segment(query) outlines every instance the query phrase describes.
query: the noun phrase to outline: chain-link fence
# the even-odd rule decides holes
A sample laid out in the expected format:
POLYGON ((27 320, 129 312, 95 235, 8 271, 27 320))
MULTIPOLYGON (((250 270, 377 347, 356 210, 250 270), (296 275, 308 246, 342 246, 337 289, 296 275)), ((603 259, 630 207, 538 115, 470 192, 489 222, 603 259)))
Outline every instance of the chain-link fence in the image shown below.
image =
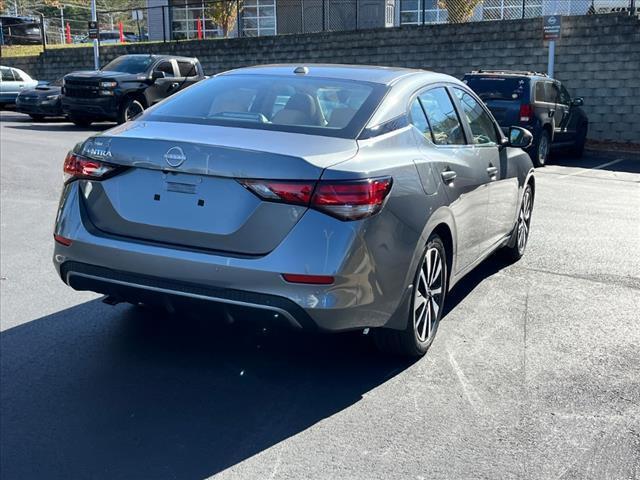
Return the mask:
MULTIPOLYGON (((146 0, 145 6, 123 10, 102 10, 98 12, 99 42, 103 45, 157 41, 173 41, 236 37, 250 37, 283 34, 362 29, 414 25, 521 19, 552 15, 584 15, 623 12, 637 15, 636 0, 198 0, 146 0)), ((90 43, 88 32, 89 8, 75 5, 71 6, 63 5, 45 15, 36 11, 15 21, 16 16, 3 16, 0 43, 7 45, 40 44, 45 48, 49 46, 90 43)))

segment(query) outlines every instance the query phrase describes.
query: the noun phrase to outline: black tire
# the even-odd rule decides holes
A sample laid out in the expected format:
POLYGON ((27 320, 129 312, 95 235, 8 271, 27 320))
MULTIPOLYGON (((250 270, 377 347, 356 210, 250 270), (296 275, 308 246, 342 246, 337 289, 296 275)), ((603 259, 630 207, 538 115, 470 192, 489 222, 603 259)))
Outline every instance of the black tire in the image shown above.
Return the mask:
POLYGON ((571 149, 571 154, 576 158, 581 158, 584 152, 588 130, 588 124, 584 123, 579 126, 576 133, 575 145, 571 149))
POLYGON ((448 284, 448 277, 446 251, 443 243, 439 236, 433 234, 428 241, 415 275, 410 300, 409 316, 406 328, 402 330, 380 328, 373 331, 373 337, 377 347, 384 352, 402 356, 416 358, 425 355, 434 340, 444 307, 448 284), (424 302, 421 310, 420 301, 424 302))
POLYGON ((35 121, 41 121, 45 119, 45 117, 44 115, 34 114, 29 114, 30 117, 35 121))
POLYGON ((143 103, 138 99, 134 97, 128 97, 122 104, 119 109, 117 121, 119 125, 133 119, 139 115, 143 112, 145 108, 143 103))
POLYGON ((550 134, 546 129, 542 129, 540 133, 536 139, 532 148, 529 153, 534 166, 540 168, 546 165, 550 150, 551 142, 550 134))
POLYGON ((517 221, 510 239, 507 245, 502 249, 501 253, 508 262, 513 263, 521 259, 525 252, 530 232, 530 227, 534 201, 534 193, 530 184, 527 184, 523 193, 523 197, 519 208, 517 221))
POLYGON ((79 127, 87 127, 91 125, 93 121, 92 119, 83 117, 70 117, 69 120, 74 124, 79 127))

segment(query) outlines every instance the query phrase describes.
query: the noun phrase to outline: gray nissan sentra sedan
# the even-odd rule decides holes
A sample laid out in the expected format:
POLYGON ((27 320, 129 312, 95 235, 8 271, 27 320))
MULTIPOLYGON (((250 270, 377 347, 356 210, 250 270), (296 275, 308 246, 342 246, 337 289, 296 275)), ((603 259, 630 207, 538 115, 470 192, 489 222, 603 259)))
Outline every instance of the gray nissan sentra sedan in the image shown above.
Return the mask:
POLYGON ((515 261, 523 255, 528 238, 535 188, 532 163, 524 151, 532 137, 525 129, 512 128, 507 139, 485 106, 466 85, 447 75, 409 69, 334 65, 278 65, 239 69, 208 79, 158 104, 133 121, 77 144, 64 161, 65 182, 56 222, 54 263, 63 281, 75 289, 105 293, 112 302, 148 303, 156 301, 168 307, 187 298, 224 306, 229 311, 245 306, 285 320, 295 327, 333 331, 370 328, 380 348, 409 356, 422 356, 433 341, 450 287, 497 249, 515 261))

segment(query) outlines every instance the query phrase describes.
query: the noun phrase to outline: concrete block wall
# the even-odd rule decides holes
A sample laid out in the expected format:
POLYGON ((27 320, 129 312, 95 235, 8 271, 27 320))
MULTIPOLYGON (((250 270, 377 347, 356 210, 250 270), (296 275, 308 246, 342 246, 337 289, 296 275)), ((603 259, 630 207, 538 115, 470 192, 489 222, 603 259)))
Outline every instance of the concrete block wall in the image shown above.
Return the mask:
MULTIPOLYGON (((476 22, 470 23, 402 27, 398 28, 288 35, 269 37, 161 43, 105 47, 101 49, 102 64, 123 53, 170 53, 199 57, 208 75, 249 65, 275 63, 343 63, 400 66, 429 69, 461 77, 465 72, 475 69, 516 69, 545 71, 547 67, 547 49, 542 39, 542 18, 524 20, 476 22)), ((556 77, 565 83, 571 94, 585 97, 585 109, 590 118, 589 139, 640 143, 640 19, 626 15, 609 14, 563 18, 563 35, 556 45, 556 77)), ((51 50, 37 57, 3 58, 2 63, 20 68, 40 79, 52 80, 74 70, 91 69, 93 64, 92 50, 88 48, 70 48, 62 50, 51 50)))

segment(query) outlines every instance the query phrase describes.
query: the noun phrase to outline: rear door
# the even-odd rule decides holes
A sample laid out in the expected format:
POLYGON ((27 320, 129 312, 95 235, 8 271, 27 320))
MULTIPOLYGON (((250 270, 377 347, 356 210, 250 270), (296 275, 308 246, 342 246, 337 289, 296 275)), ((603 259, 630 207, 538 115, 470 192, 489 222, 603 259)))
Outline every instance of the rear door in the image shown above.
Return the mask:
POLYGON ((200 80, 198 69, 195 61, 190 61, 177 59, 176 61, 178 72, 178 76, 177 80, 181 83, 176 91, 190 86, 200 80))
POLYGON ((557 141, 564 142, 574 141, 579 119, 578 107, 574 107, 571 105, 572 101, 569 93, 563 85, 558 84, 559 91, 558 100, 558 109, 563 111, 562 119, 557 132, 558 136, 557 141))
POLYGON ((479 160, 486 168, 484 173, 489 183, 489 194, 485 237, 480 249, 481 255, 494 248, 497 243, 510 233, 513 227, 516 206, 518 202, 518 181, 516 177, 510 177, 508 173, 509 168, 506 157, 499 147, 501 136, 499 128, 483 106, 480 100, 467 91, 454 87, 453 91, 458 101, 463 117, 467 121, 475 151, 479 160))
POLYGON ((485 240, 486 220, 489 196, 487 186, 489 181, 486 171, 484 155, 468 142, 465 127, 460 118, 448 89, 443 84, 419 93, 418 97, 426 115, 431 133, 431 145, 424 150, 427 161, 435 163, 436 175, 440 176, 444 184, 456 225, 457 259, 454 269, 456 273, 472 264, 480 256, 480 249, 485 240))

